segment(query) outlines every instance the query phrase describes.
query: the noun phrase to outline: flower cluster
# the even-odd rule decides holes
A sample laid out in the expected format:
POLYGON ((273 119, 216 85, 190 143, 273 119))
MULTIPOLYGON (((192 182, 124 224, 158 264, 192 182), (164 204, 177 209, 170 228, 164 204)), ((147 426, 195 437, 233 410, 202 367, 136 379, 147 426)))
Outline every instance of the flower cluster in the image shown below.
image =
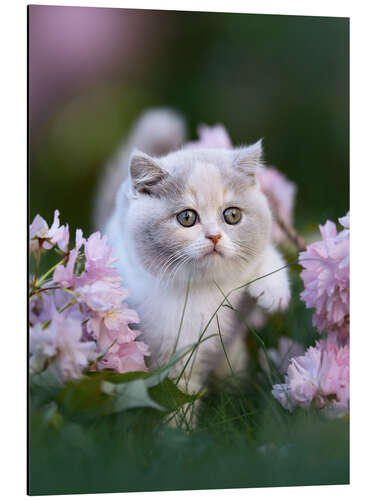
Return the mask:
POLYGON ((334 415, 347 413, 349 408, 349 345, 340 346, 334 338, 318 341, 315 346, 308 348, 305 354, 292 359, 287 371, 284 384, 274 385, 272 393, 285 409, 291 411, 297 407, 306 408, 313 404, 319 408, 325 408, 329 413, 334 415))
POLYGON ((198 134, 199 138, 198 141, 194 141, 190 142, 185 145, 185 149, 206 148, 231 149, 233 146, 230 138, 224 126, 220 124, 211 127, 206 125, 201 125, 198 129, 198 134))
MULTIPOLYGON (((285 238, 285 232, 281 230, 277 221, 281 221, 288 226, 292 226, 296 191, 296 184, 286 179, 284 175, 275 168, 263 166, 258 169, 257 176, 259 182, 262 190, 268 198, 276 219, 273 226, 273 238, 276 243, 282 242, 285 238)), ((214 148, 231 149, 233 146, 230 138, 224 126, 222 125, 216 125, 211 127, 203 125, 198 128, 199 140, 190 142, 185 145, 186 149, 203 148, 214 148)))
POLYGON ((344 342, 349 335, 349 213, 338 221, 345 229, 337 233, 336 225, 328 220, 320 229, 322 240, 310 244, 305 251, 300 254, 299 261, 304 268, 300 275, 304 282, 305 288, 301 294, 301 298, 308 308, 314 308, 313 324, 319 332, 325 332, 337 334, 344 342))
POLYGON ((81 229, 76 231, 75 246, 69 250, 69 227, 59 225, 59 213, 56 209, 53 223, 50 229, 45 220, 37 215, 30 227, 30 250, 36 257, 36 271, 30 285, 30 373, 37 373, 48 367, 62 381, 81 377, 83 369, 111 369, 122 373, 127 371, 146 370, 144 357, 150 355, 147 344, 135 340, 140 333, 130 326, 139 322, 138 314, 123 301, 130 293, 121 285, 121 278, 113 264, 117 261, 112 256, 112 251, 99 232, 93 234, 87 239, 83 238, 81 229), (38 280, 38 273, 41 251, 54 249, 64 258, 38 280))
POLYGON ((50 229, 47 223, 38 213, 30 226, 29 237, 30 235, 30 252, 35 253, 39 248, 38 242, 42 240, 42 247, 46 249, 51 249, 56 244, 61 250, 66 252, 67 250, 69 239, 69 230, 68 225, 64 226, 60 226, 59 215, 59 211, 55 210, 53 223, 50 229))
POLYGON ((314 308, 313 324, 320 333, 326 332, 328 336, 308 349, 304 355, 292 358, 283 384, 274 385, 272 393, 283 407, 291 411, 297 407, 307 408, 312 404, 333 414, 347 413, 349 408, 349 221, 349 214, 338 220, 344 229, 338 233, 335 224, 330 221, 320 228, 322 239, 309 245, 306 250, 300 254, 299 261, 304 268, 300 275, 306 287, 300 296, 308 308, 314 308))

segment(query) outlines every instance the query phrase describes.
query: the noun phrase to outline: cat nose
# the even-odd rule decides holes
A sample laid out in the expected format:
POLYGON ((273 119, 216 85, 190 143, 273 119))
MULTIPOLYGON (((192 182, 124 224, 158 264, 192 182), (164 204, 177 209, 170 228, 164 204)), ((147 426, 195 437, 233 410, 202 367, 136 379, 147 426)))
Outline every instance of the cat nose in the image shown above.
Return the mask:
POLYGON ((219 232, 218 234, 206 235, 206 238, 211 240, 214 244, 215 246, 219 240, 220 240, 222 236, 219 232))

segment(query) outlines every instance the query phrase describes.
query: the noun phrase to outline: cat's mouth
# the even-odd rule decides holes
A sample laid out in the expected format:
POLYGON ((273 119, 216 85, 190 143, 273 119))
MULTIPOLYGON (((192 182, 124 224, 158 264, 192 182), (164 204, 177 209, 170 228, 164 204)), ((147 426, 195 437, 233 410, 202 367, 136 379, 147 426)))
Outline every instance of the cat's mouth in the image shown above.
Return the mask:
POLYGON ((223 256, 222 252, 215 247, 212 248, 212 249, 203 255, 203 257, 208 257, 213 255, 213 256, 217 255, 223 257, 223 256))

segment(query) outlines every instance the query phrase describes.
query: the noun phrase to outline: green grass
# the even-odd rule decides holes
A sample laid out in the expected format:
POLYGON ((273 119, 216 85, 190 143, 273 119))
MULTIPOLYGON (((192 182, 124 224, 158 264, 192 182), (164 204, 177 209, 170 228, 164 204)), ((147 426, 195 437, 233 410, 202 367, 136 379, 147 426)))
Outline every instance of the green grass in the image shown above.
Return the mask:
MULTIPOLYGON (((328 420, 315 409, 297 411, 292 414, 284 410, 272 396, 270 383, 257 362, 259 342, 249 334, 248 342, 251 358, 249 372, 240 379, 231 377, 221 381, 209 381, 208 392, 202 397, 197 428, 189 432, 165 424, 170 415, 151 408, 134 409, 82 419, 78 413, 67 413, 61 405, 49 402, 55 398, 51 395, 42 400, 34 391, 30 400, 30 454, 29 485, 31 495, 54 494, 230 488, 333 484, 349 483, 349 419, 328 420)), ((306 346, 313 344, 316 334, 311 325, 311 314, 298 299, 300 283, 295 272, 293 283, 293 301, 287 314, 274 316, 259 334, 267 347, 275 346, 280 335, 287 335, 300 341, 306 346)))
POLYGON ((226 392, 212 395, 205 400, 199 427, 193 432, 188 434, 179 429, 170 428, 161 424, 153 411, 131 410, 121 415, 104 419, 87 428, 71 423, 58 430, 34 424, 31 435, 30 464, 30 493, 35 494, 54 494, 169 490, 334 484, 349 483, 348 446, 348 421, 329 421, 315 414, 301 412, 294 415, 288 415, 273 406, 258 401, 250 391, 237 394, 226 392))

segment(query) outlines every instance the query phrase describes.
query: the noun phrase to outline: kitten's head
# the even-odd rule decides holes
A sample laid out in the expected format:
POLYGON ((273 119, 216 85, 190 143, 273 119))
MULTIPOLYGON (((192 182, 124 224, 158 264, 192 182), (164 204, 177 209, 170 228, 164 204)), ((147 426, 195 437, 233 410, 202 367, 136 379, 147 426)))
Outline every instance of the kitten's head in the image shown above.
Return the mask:
POLYGON ((166 281, 185 281, 188 276, 203 280, 218 279, 223 276, 242 277, 244 268, 261 256, 270 239, 271 225, 271 214, 265 197, 260 190, 255 174, 261 160, 262 149, 261 141, 251 146, 229 150, 209 149, 181 150, 160 158, 154 158, 135 150, 130 159, 128 186, 129 207, 127 213, 127 229, 134 251, 145 269, 166 281))

